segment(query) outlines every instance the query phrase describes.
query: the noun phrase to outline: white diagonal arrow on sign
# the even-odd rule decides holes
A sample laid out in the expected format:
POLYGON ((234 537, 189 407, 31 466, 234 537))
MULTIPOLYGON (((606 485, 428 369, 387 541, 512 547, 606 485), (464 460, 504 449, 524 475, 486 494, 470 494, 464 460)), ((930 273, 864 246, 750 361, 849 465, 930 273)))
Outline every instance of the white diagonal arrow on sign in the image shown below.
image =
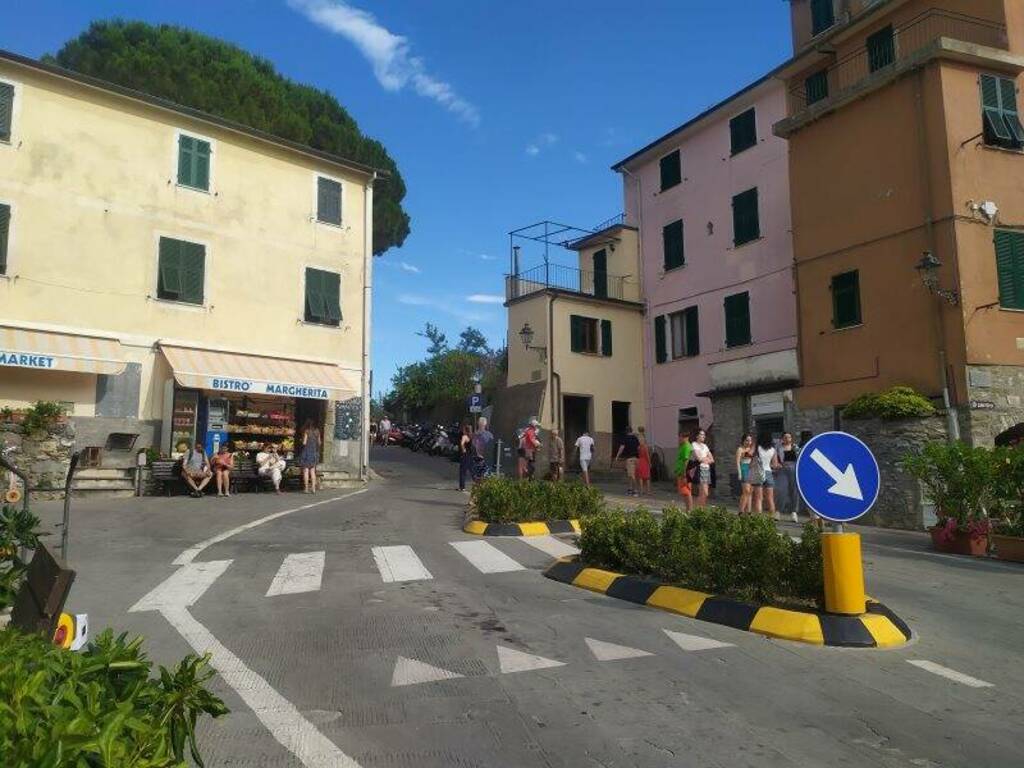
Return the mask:
POLYGON ((841 471, 832 461, 815 447, 811 454, 811 459, 835 482, 827 491, 832 494, 862 501, 864 497, 858 480, 852 464, 848 464, 845 471, 841 471))

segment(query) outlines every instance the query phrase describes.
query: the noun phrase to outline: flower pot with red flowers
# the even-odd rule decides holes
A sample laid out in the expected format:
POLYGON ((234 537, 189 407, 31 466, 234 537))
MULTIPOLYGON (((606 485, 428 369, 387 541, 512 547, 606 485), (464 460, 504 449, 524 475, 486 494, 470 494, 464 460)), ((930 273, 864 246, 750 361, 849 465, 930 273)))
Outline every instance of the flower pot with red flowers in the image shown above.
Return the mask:
POLYGON ((990 521, 986 517, 979 520, 969 520, 962 526, 955 517, 949 517, 942 520, 935 526, 929 529, 932 539, 933 547, 938 551, 947 553, 976 556, 986 556, 989 546, 991 527, 990 521))

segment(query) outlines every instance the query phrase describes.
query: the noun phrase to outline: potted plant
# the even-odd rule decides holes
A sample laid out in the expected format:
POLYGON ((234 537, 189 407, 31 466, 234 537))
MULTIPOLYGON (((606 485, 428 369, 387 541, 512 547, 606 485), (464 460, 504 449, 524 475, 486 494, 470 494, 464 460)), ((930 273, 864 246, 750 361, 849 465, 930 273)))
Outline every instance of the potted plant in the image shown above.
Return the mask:
POLYGON ((929 529, 935 549, 944 552, 982 556, 987 553, 992 524, 988 512, 995 500, 997 483, 996 462, 992 451, 982 447, 973 447, 961 442, 930 442, 918 452, 905 456, 901 463, 903 470, 921 482, 935 505, 938 520, 936 525, 929 529))
POLYGON ((1024 562, 1024 449, 1017 447, 1001 447, 994 451, 995 463, 996 498, 993 513, 994 523, 991 539, 996 556, 1001 559, 1017 562, 1024 562))
POLYGON ((999 521, 994 526, 991 539, 996 556, 1000 559, 1016 562, 1024 563, 1024 514, 1018 514, 1015 519, 999 521))

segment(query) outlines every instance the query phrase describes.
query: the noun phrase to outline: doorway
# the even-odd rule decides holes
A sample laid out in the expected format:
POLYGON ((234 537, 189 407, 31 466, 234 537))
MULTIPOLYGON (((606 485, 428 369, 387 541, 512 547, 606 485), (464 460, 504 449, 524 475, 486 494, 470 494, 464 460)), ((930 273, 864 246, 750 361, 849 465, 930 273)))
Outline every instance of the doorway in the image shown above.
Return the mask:
POLYGON ((612 457, 616 455, 626 433, 627 428, 630 426, 630 403, 621 401, 612 401, 612 457))
POLYGON ((593 256, 594 286, 594 296, 597 298, 608 298, 608 290, 607 259, 606 250, 602 249, 595 252, 593 256))
POLYGON ((578 438, 585 432, 589 431, 591 398, 583 396, 565 395, 563 399, 564 443, 568 457, 573 456, 573 449, 578 438))

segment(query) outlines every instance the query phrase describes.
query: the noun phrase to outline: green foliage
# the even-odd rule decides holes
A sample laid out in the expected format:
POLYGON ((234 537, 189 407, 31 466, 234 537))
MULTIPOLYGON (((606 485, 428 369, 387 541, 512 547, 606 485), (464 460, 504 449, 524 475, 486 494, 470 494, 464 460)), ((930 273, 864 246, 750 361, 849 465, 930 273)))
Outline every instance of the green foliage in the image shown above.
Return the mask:
POLYGON ((474 485, 471 496, 478 518, 489 523, 503 523, 576 519, 595 514, 603 508, 603 497, 598 490, 579 483, 562 482, 521 481, 503 477, 490 477, 474 485))
POLYGON ((53 423, 65 415, 64 407, 57 402, 39 401, 25 411, 22 423, 23 434, 33 435, 45 432, 53 423))
POLYGON ((39 529, 40 521, 35 515, 19 506, 4 504, 0 510, 0 611, 12 605, 23 580, 28 565, 20 558, 21 549, 31 550, 38 546, 41 534, 39 529))
POLYGON ((954 443, 930 442, 916 452, 908 454, 900 461, 902 469, 923 484, 935 506, 940 526, 948 520, 955 520, 957 529, 965 531, 974 523, 987 518, 989 509, 993 506, 999 485, 1008 481, 1001 480, 995 451, 982 447, 974 447, 958 441, 954 443))
POLYGON ((474 327, 468 327, 460 333, 458 348, 459 351, 465 352, 482 356, 490 356, 492 352, 483 333, 474 327))
POLYGON ((428 340, 430 344, 427 351, 428 356, 432 358, 442 354, 448 350, 447 336, 438 327, 431 323, 427 322, 423 331, 415 334, 428 340))
POLYGON ((223 702, 204 687, 212 675, 208 656, 201 658, 190 654, 171 670, 160 667, 158 677, 150 678, 152 664, 141 649, 142 638, 129 639, 123 634, 115 638, 110 630, 104 631, 82 654, 62 650, 41 637, 7 629, 0 636, 0 744, 0 753, 9 768, 57 768, 64 765, 79 768, 185 768, 188 755, 201 767, 203 763, 195 739, 195 726, 202 715, 219 717, 229 712, 223 702))
POLYGON ((356 122, 330 93, 290 81, 278 73, 270 61, 248 53, 235 45, 180 27, 119 20, 97 21, 78 37, 64 44, 55 56, 43 57, 45 61, 186 106, 388 172, 388 177, 376 180, 374 191, 373 253, 379 254, 393 246, 401 246, 410 232, 409 217, 401 205, 407 189, 396 164, 381 143, 362 135, 356 122))
POLYGON ((927 398, 907 386, 895 386, 880 393, 867 393, 859 396, 849 403, 842 411, 842 417, 849 419, 879 418, 888 420, 935 415, 935 407, 927 398))
POLYGON ((821 603, 823 595, 823 577, 820 535, 812 524, 805 525, 801 542, 779 534, 771 520, 759 515, 737 516, 721 508, 696 509, 688 513, 669 507, 658 517, 645 509, 629 512, 612 508, 581 518, 581 560, 591 566, 657 579, 695 590, 765 603, 793 600, 821 603))

